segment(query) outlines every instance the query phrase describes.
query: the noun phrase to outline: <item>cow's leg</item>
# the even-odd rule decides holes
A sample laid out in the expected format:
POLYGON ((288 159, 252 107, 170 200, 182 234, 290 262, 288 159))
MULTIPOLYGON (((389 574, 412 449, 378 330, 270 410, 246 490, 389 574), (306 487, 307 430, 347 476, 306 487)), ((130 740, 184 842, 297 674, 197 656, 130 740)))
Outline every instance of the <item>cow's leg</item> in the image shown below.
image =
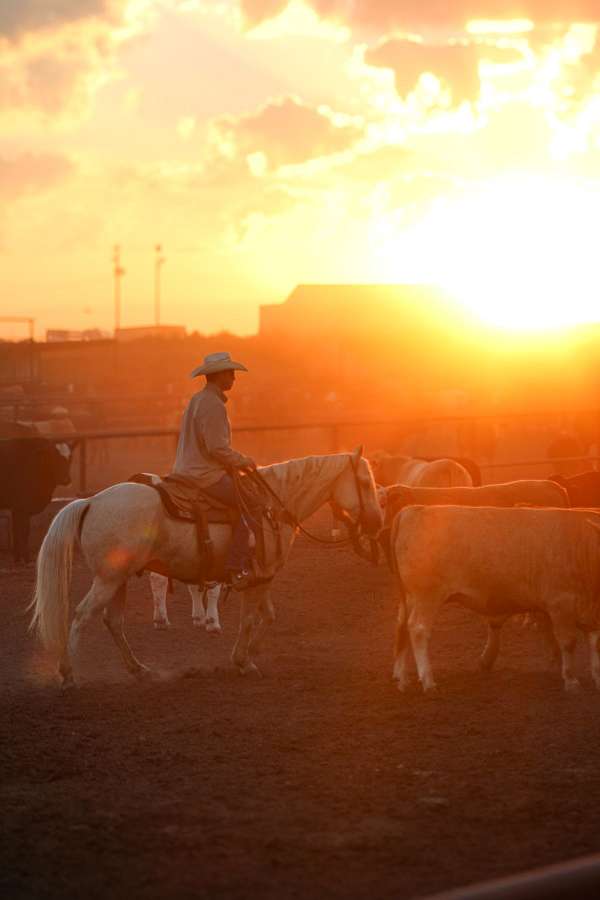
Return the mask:
POLYGON ((397 582, 398 590, 398 610, 396 632, 395 651, 393 673, 393 678, 396 683, 399 690, 402 691, 406 689, 408 678, 408 667, 409 639, 406 602, 403 587, 398 578, 397 582))
POLYGON ((440 604, 437 598, 424 596, 418 598, 407 593, 406 599, 408 614, 408 627, 420 682, 425 692, 430 692, 436 690, 436 684, 434 680, 428 653, 428 647, 432 629, 440 604))
POLYGON ((67 687, 73 684, 72 661, 77 651, 81 636, 81 632, 85 624, 97 613, 106 607, 120 586, 120 581, 105 581, 96 575, 86 595, 76 608, 70 630, 67 645, 64 651, 59 664, 59 671, 63 679, 63 687, 67 687))
POLYGON ((105 608, 103 618, 106 625, 121 654, 127 669, 132 675, 137 676, 147 675, 149 671, 134 655, 126 639, 123 628, 126 597, 126 582, 124 582, 113 595, 105 608))
POLYGON ((13 558, 15 565, 27 561, 28 552, 27 543, 27 539, 28 529, 25 527, 29 517, 24 511, 13 509, 11 518, 12 526, 12 544, 13 558))
POLYGON ((258 670, 249 658, 249 646, 252 635, 258 624, 259 618, 259 606, 263 588, 257 586, 242 592, 240 615, 240 622, 238 636, 232 652, 232 660, 234 664, 242 674, 258 670))
POLYGON ((197 585, 188 584, 188 591, 192 600, 192 624, 196 627, 205 627, 206 623, 206 614, 204 600, 207 590, 206 586, 202 589, 197 585))
POLYGON ((230 588, 219 583, 212 582, 208 584, 205 597, 206 601, 206 632, 218 635, 221 634, 221 625, 219 617, 219 603, 222 597, 226 597, 230 588))
POLYGON ((275 612, 270 590, 267 584, 262 590, 262 596, 259 601, 260 620, 257 627, 252 635, 249 646, 249 653, 251 658, 257 656, 260 652, 267 629, 275 622, 275 612))
POLYGON ((592 677, 596 688, 600 689, 600 657, 599 648, 600 632, 594 631, 589 633, 590 663, 592 677))
POLYGON ((564 686, 566 690, 576 690, 579 686, 579 682, 573 673, 573 660, 577 639, 576 619, 574 613, 576 605, 576 598, 571 595, 563 594, 551 599, 548 605, 548 612, 561 655, 562 671, 564 686))
POLYGON ((168 578, 156 572, 150 572, 150 583, 153 599, 153 623, 155 628, 160 629, 165 629, 170 627, 170 622, 168 616, 166 599, 168 588, 168 578))
POLYGON ((483 671, 491 671, 497 658, 500 646, 500 631, 508 616, 488 618, 487 623, 488 628, 486 644, 479 660, 479 668, 483 671))

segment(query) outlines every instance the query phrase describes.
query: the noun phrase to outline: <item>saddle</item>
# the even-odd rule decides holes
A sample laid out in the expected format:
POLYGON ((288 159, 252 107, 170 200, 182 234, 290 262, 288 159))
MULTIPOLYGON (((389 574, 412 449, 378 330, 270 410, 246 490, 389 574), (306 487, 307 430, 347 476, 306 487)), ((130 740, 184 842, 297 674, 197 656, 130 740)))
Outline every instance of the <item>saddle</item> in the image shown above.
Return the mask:
MULTIPOLYGON (((162 477, 149 473, 135 473, 128 481, 147 485, 155 489, 159 495, 166 513, 174 519, 195 525, 198 550, 198 585, 213 580, 219 580, 214 570, 214 550, 209 531, 209 524, 225 524, 234 527, 240 517, 240 512, 204 493, 192 479, 172 474, 162 477)), ((258 521, 253 529, 256 545, 252 565, 256 582, 270 581, 277 570, 283 563, 286 553, 280 527, 295 530, 295 523, 290 523, 286 513, 274 509, 265 499, 264 493, 260 486, 234 471, 232 475, 236 483, 236 488, 242 497, 253 494, 258 521)), ((150 560, 144 569, 157 572, 169 578, 169 591, 172 592, 172 577, 167 564, 160 560, 150 560)))
MULTIPOLYGON (((160 497, 165 511, 171 518, 195 525, 198 550, 198 574, 197 583, 201 584, 213 578, 214 551, 209 531, 209 524, 225 524, 233 527, 239 519, 239 512, 204 493, 192 480, 181 476, 169 475, 163 477, 150 473, 143 472, 132 475, 127 481, 146 485, 156 490, 160 497)), ((148 562, 145 569, 164 575, 169 579, 168 592, 172 593, 172 577, 167 565, 161 560, 156 559, 148 562)), ((142 575, 143 569, 137 575, 142 575)))

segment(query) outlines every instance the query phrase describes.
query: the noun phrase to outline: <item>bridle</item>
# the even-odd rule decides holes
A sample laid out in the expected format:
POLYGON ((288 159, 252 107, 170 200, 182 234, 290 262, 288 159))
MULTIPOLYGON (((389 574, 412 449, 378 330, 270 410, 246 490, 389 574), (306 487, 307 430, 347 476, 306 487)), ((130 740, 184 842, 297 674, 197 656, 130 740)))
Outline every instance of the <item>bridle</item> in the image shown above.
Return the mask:
MULTIPOLYGON (((283 501, 256 469, 248 470, 245 477, 249 478, 262 490, 266 491, 277 503, 286 521, 312 541, 331 546, 344 546, 350 544, 358 555, 377 564, 379 556, 378 542, 370 538, 371 552, 369 556, 360 543, 361 531, 361 525, 365 518, 365 507, 357 465, 355 463, 355 458, 352 454, 349 460, 355 483, 359 504, 359 515, 357 521, 353 521, 347 512, 334 500, 329 501, 335 517, 344 522, 348 530, 348 537, 341 539, 330 539, 322 538, 308 531, 286 507, 283 501)), ((243 489, 240 484, 240 476, 234 470, 233 479, 241 510, 252 521, 253 515, 243 495, 243 489)))

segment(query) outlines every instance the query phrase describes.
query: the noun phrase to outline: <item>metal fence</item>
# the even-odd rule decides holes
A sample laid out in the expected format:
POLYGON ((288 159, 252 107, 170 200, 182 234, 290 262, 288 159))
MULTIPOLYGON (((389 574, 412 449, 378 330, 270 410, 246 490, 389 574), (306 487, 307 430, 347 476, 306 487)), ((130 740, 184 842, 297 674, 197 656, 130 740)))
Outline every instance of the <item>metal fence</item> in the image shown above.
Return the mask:
MULTIPOLYGON (((138 469, 163 473, 170 470, 180 429, 170 427, 121 430, 115 431, 90 431, 48 436, 57 441, 77 442, 75 460, 78 468, 76 490, 78 495, 83 496, 117 481, 125 480, 138 469)), ((245 426, 234 429, 237 445, 263 463, 272 462, 290 455, 347 451, 378 429, 407 428, 407 421, 357 421, 353 422, 308 422, 293 424, 245 426), (259 441, 268 435, 268 443, 259 441)), ((558 462, 593 467, 600 461, 600 455, 590 453, 553 460, 538 454, 528 457, 493 460, 473 459, 481 469, 484 482, 522 477, 545 477, 555 470, 558 462)), ((459 423, 470 419, 463 417, 449 416, 417 421, 422 425, 459 423)), ((413 455, 457 455, 453 453, 426 454, 417 452, 413 455)), ((372 438, 372 448, 376 447, 376 440, 372 438)))

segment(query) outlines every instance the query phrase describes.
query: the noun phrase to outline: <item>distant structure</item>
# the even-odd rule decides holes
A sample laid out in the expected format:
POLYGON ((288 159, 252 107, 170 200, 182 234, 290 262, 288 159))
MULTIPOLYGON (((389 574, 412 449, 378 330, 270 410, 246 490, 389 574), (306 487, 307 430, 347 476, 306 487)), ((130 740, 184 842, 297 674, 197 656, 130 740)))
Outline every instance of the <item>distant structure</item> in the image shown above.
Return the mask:
POLYGON ((95 328, 93 329, 78 330, 60 329, 46 329, 46 341, 54 343, 57 342, 88 341, 103 340, 110 337, 112 333, 95 328))
POLYGON ((409 323, 426 322, 434 317, 438 320, 457 320, 457 308, 439 288, 429 285, 365 285, 348 284, 328 285, 297 285, 283 304, 261 305, 259 312, 259 335, 266 338, 288 336, 299 338, 324 337, 328 335, 347 336, 362 333, 400 330, 409 323))
POLYGON ((187 334, 185 326, 177 325, 151 325, 147 326, 139 326, 115 329, 115 339, 119 342, 124 342, 133 341, 150 338, 161 338, 172 339, 185 338, 187 334))

